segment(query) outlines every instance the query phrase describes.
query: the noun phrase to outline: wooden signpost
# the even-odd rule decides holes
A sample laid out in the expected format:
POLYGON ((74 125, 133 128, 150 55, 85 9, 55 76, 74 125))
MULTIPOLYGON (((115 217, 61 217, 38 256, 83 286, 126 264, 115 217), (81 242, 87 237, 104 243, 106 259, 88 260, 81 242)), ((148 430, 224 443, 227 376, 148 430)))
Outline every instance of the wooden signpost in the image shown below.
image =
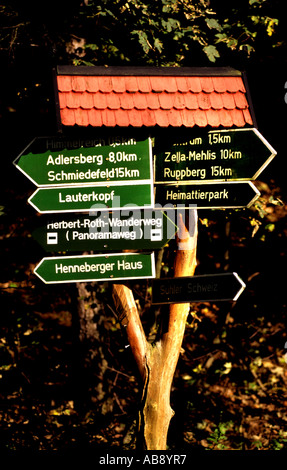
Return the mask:
POLYGON ((27 201, 41 214, 72 213, 65 217, 49 220, 35 232, 35 237, 46 251, 59 252, 104 251, 100 254, 44 257, 33 271, 46 284, 99 281, 110 281, 116 309, 123 324, 143 382, 144 401, 141 412, 141 423, 145 445, 148 450, 166 450, 167 433, 173 412, 170 406, 170 390, 179 355, 191 302, 237 300, 246 286, 237 273, 195 276, 197 235, 197 209, 249 208, 260 195, 253 181, 273 158, 276 152, 256 129, 226 130, 191 132, 189 136, 174 142, 168 137, 159 144, 155 138, 154 178, 152 172, 151 139, 137 142, 134 138, 74 139, 64 137, 35 139, 14 162, 16 167, 38 187, 27 201), (154 346, 146 338, 131 288, 125 282, 136 279, 152 279, 152 304, 170 304, 167 331, 154 346), (174 278, 156 279, 154 250, 161 248, 173 237, 176 230, 177 249, 174 266, 174 278), (183 221, 180 209, 191 209, 187 221, 183 221), (148 250, 144 252, 105 253, 113 250, 148 250), (134 211, 136 206, 138 215, 122 214, 121 210, 134 211), (178 218, 171 217, 173 209, 178 218))
MULTIPOLYGON (((176 143, 168 138, 159 144, 155 141, 154 160, 152 154, 151 139, 137 140, 133 137, 75 138, 61 136, 35 138, 14 161, 15 166, 39 188, 28 199, 29 204, 42 214, 56 214, 73 213, 72 217, 46 221, 45 225, 35 230, 33 236, 47 252, 66 252, 126 250, 153 250, 161 248, 175 235, 176 224, 169 216, 171 210, 186 209, 217 209, 250 207, 261 194, 252 182, 275 156, 276 152, 256 128, 202 132, 188 137, 178 137, 176 143), (136 183, 136 191, 131 190, 136 183)), ((121 255, 117 253, 117 260, 105 264, 110 267, 103 272, 95 266, 103 266, 104 262, 96 262, 93 256, 83 263, 76 257, 58 257, 44 258, 35 269, 35 274, 46 283, 75 282, 82 280, 151 278, 155 277, 154 254, 145 256, 135 263, 139 269, 120 271, 121 255)), ((209 300, 211 296, 218 300, 238 298, 244 287, 236 272, 217 276, 216 281, 208 276, 201 278, 202 287, 199 292, 189 291, 193 283, 192 277, 179 280, 153 280, 153 303, 178 303, 209 300), (234 286, 238 280, 241 287, 234 294, 234 286), (210 290, 210 285, 217 286, 217 292, 210 290)), ((130 253, 132 257, 144 256, 130 253)))

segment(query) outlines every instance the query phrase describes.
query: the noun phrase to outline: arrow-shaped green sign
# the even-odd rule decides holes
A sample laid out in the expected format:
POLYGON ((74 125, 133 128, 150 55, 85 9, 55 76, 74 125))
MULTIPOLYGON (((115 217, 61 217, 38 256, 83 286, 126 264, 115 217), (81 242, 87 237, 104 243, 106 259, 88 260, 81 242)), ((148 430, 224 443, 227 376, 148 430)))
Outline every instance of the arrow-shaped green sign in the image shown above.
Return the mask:
POLYGON ((74 186, 55 188, 38 188, 27 201, 40 213, 68 212, 87 212, 91 210, 107 210, 124 208, 143 207, 153 207, 153 189, 152 184, 142 184, 138 182, 134 191, 129 185, 105 186, 74 186))
POLYGON ((34 273, 44 282, 48 284, 53 283, 87 282, 98 281, 111 281, 128 279, 155 278, 154 253, 147 254, 141 253, 117 253, 115 254, 55 257, 43 258, 39 264, 35 268, 34 273))
POLYGON ((237 273, 227 273, 207 275, 199 275, 188 277, 157 279, 152 280, 152 304, 164 304, 192 302, 219 301, 236 301, 246 287, 244 282, 240 278, 237 273))
POLYGON ((81 184, 90 184, 95 185, 105 183, 130 182, 152 180, 152 165, 151 142, 150 138, 144 140, 126 139, 114 140, 109 138, 107 143, 104 139, 66 140, 47 137, 35 138, 15 161, 16 167, 21 171, 37 186, 59 186, 81 184))
POLYGON ((250 207, 255 201, 259 197, 260 193, 253 183, 249 181, 243 181, 239 182, 219 182, 188 184, 173 184, 157 185, 155 199, 157 204, 161 204, 166 210, 169 204, 171 209, 189 207, 194 206, 199 209, 214 209, 250 207))
POLYGON ((45 225, 38 228, 31 234, 45 250, 49 252, 70 251, 70 252, 99 251, 124 249, 128 250, 141 249, 153 250, 162 248, 175 235, 177 228, 174 222, 163 211, 148 209, 142 210, 135 209, 123 211, 114 211, 110 213, 100 211, 93 216, 89 215, 47 221, 45 225))
POLYGON ((169 140, 156 144, 155 151, 155 183, 207 181, 212 180, 222 181, 229 180, 255 180, 277 153, 256 128, 247 128, 245 129, 221 130, 200 133, 187 137, 178 138, 176 142, 169 140))

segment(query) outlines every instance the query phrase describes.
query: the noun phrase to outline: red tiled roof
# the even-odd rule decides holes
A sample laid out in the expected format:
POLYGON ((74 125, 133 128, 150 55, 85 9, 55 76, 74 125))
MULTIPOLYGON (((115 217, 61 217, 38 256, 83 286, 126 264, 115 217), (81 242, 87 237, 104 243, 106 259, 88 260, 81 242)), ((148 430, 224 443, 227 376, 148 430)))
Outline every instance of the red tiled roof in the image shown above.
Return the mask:
POLYGON ((100 67, 87 67, 88 72, 81 67, 63 67, 63 71, 57 74, 57 84, 61 125, 70 126, 116 127, 140 127, 144 126, 175 127, 204 127, 208 126, 215 127, 243 127, 247 125, 254 125, 243 79, 240 73, 236 71, 229 73, 224 69, 222 75, 219 68, 214 75, 211 69, 203 74, 182 72, 182 69, 172 68, 168 74, 165 68, 163 74, 158 68, 156 74, 148 74, 148 69, 141 69, 141 73, 137 74, 133 68, 130 73, 118 73, 113 66, 113 73, 109 76, 109 68, 105 69, 105 73, 99 72, 100 67))

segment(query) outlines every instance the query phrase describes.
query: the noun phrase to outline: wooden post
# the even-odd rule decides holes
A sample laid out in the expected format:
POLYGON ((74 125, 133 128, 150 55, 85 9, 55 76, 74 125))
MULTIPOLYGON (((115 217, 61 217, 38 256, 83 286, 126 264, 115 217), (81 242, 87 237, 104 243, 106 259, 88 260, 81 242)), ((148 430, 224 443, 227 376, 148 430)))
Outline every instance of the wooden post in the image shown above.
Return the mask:
MULTIPOLYGON (((169 310, 168 329, 153 346, 147 341, 133 296, 132 292, 127 286, 116 283, 113 287, 113 297, 120 321, 126 326, 128 339, 140 373, 143 383, 142 408, 140 415, 140 434, 143 440, 142 447, 148 450, 166 450, 168 429, 172 417, 174 413, 170 405, 170 391, 181 348, 186 322, 190 307, 190 303, 171 304, 169 310)), ((174 266, 174 277, 190 276, 194 274, 196 263, 197 225, 197 210, 186 211, 189 220, 184 221, 180 213, 177 224, 179 228, 177 235, 177 248, 174 266)))

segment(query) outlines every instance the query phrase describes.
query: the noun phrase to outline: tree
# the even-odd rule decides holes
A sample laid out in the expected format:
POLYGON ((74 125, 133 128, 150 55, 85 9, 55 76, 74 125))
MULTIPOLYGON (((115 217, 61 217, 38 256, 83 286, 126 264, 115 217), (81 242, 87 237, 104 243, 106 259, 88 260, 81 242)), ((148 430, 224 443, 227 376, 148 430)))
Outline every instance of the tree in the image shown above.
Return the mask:
POLYGON ((168 0, 152 1, 132 0, 111 2, 107 0, 94 1, 90 0, 68 2, 64 0, 59 5, 56 1, 40 3, 32 0, 25 3, 15 0, 11 2, 3 1, 0 7, 0 18, 2 29, 0 40, 1 52, 17 58, 17 51, 29 48, 41 48, 52 61, 63 63, 103 65, 121 65, 125 64, 140 65, 202 65, 237 60, 244 61, 259 52, 266 53, 266 46, 269 50, 286 47, 283 40, 284 26, 283 2, 279 0, 272 2, 268 0, 234 0, 230 2, 207 0, 168 0))

